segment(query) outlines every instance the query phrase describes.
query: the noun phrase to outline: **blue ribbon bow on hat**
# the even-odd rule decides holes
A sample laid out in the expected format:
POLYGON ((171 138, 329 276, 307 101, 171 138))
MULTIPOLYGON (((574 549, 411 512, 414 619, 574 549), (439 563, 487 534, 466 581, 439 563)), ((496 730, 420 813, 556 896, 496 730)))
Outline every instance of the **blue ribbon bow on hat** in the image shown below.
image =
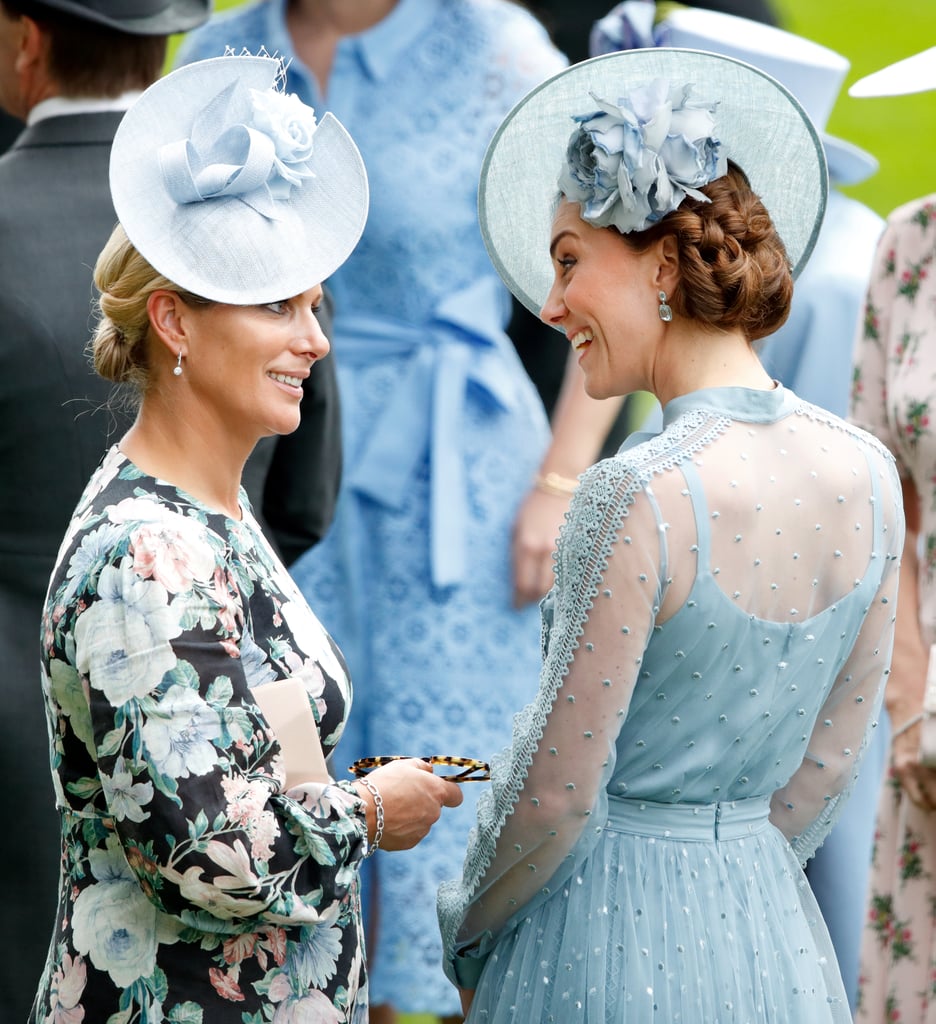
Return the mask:
POLYGON ((306 163, 312 152, 312 139, 316 125, 314 113, 294 96, 273 90, 263 93, 245 88, 240 81, 234 81, 210 101, 194 120, 190 137, 166 144, 159 150, 159 161, 166 189, 177 203, 186 204, 227 197, 236 197, 272 221, 279 218, 275 202, 288 199, 291 189, 313 175, 306 163))

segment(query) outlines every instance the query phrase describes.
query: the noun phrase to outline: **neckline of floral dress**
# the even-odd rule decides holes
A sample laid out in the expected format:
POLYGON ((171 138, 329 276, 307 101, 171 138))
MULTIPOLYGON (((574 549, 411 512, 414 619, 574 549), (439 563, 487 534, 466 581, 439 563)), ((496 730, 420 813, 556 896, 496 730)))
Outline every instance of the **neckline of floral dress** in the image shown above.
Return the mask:
POLYGON ((209 505, 172 481, 153 475, 137 464, 134 460, 121 450, 118 443, 112 447, 111 452, 117 459, 133 467, 142 478, 154 481, 155 485, 173 489, 185 502, 212 516, 220 517, 231 523, 240 525, 246 522, 248 518, 247 513, 252 511, 242 483, 239 487, 239 503, 241 515, 239 519, 232 516, 226 512, 209 505))

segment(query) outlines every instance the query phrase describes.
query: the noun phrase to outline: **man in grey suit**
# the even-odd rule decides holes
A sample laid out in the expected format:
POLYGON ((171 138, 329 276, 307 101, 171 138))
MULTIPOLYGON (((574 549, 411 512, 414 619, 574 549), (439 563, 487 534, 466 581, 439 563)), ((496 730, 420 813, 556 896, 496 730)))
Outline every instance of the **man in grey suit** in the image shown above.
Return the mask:
MULTIPOLYGON (((95 376, 85 352, 92 328, 92 268, 115 223, 108 182, 109 149, 124 109, 163 69, 168 34, 192 28, 207 18, 211 0, 0 0, 0 106, 27 126, 0 162, 0 666, 0 771, 4 836, 0 843, 0 1021, 18 1024, 26 1019, 46 955, 56 904, 60 857, 60 829, 49 769, 49 748, 39 673, 40 620, 48 579, 73 508, 104 451, 125 432, 132 412, 113 403, 109 385, 95 376)), ((244 477, 254 508, 266 518, 287 562, 318 540, 331 518, 341 468, 334 369, 327 359, 309 379, 300 431, 286 439, 266 439, 249 462, 244 477)))

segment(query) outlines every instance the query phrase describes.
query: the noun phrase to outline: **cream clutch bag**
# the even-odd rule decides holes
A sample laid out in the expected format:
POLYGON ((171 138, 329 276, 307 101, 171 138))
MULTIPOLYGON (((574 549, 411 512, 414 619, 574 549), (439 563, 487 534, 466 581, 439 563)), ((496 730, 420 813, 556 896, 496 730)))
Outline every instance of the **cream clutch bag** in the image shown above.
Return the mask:
POLYGON ((920 762, 928 766, 936 766, 936 645, 932 645, 930 651, 924 696, 920 740, 920 762))
POLYGON ((281 748, 285 764, 287 789, 304 782, 326 783, 331 781, 321 744, 317 725, 306 690, 301 680, 293 678, 266 683, 251 690, 253 697, 276 736, 281 748))

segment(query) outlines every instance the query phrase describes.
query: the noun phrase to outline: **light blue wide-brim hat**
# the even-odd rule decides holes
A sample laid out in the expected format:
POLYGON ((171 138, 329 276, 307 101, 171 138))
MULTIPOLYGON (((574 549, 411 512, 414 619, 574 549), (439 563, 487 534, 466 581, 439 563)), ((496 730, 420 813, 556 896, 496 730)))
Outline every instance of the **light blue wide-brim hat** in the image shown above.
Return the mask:
POLYGON ((828 172, 821 137, 799 101, 778 81, 754 66, 720 54, 677 48, 651 48, 619 51, 574 64, 541 83, 516 104, 495 133, 483 161, 479 192, 479 214, 485 245, 499 274, 516 298, 538 316, 554 279, 549 249, 560 171, 565 164, 566 148, 575 125, 573 117, 596 109, 591 93, 612 103, 659 78, 676 85, 693 84, 693 96, 717 102, 714 134, 720 141, 724 155, 742 168, 767 209, 784 244, 794 276, 803 268, 816 242, 828 197, 828 172))
POLYGON ((368 183, 363 161, 350 135, 331 113, 316 121, 313 110, 282 91, 283 63, 271 57, 229 55, 182 66, 150 86, 125 114, 115 136, 110 163, 111 192, 118 219, 138 252, 160 273, 182 289, 214 301, 238 305, 270 302, 293 297, 328 278, 350 255, 363 231, 368 209, 368 183))

